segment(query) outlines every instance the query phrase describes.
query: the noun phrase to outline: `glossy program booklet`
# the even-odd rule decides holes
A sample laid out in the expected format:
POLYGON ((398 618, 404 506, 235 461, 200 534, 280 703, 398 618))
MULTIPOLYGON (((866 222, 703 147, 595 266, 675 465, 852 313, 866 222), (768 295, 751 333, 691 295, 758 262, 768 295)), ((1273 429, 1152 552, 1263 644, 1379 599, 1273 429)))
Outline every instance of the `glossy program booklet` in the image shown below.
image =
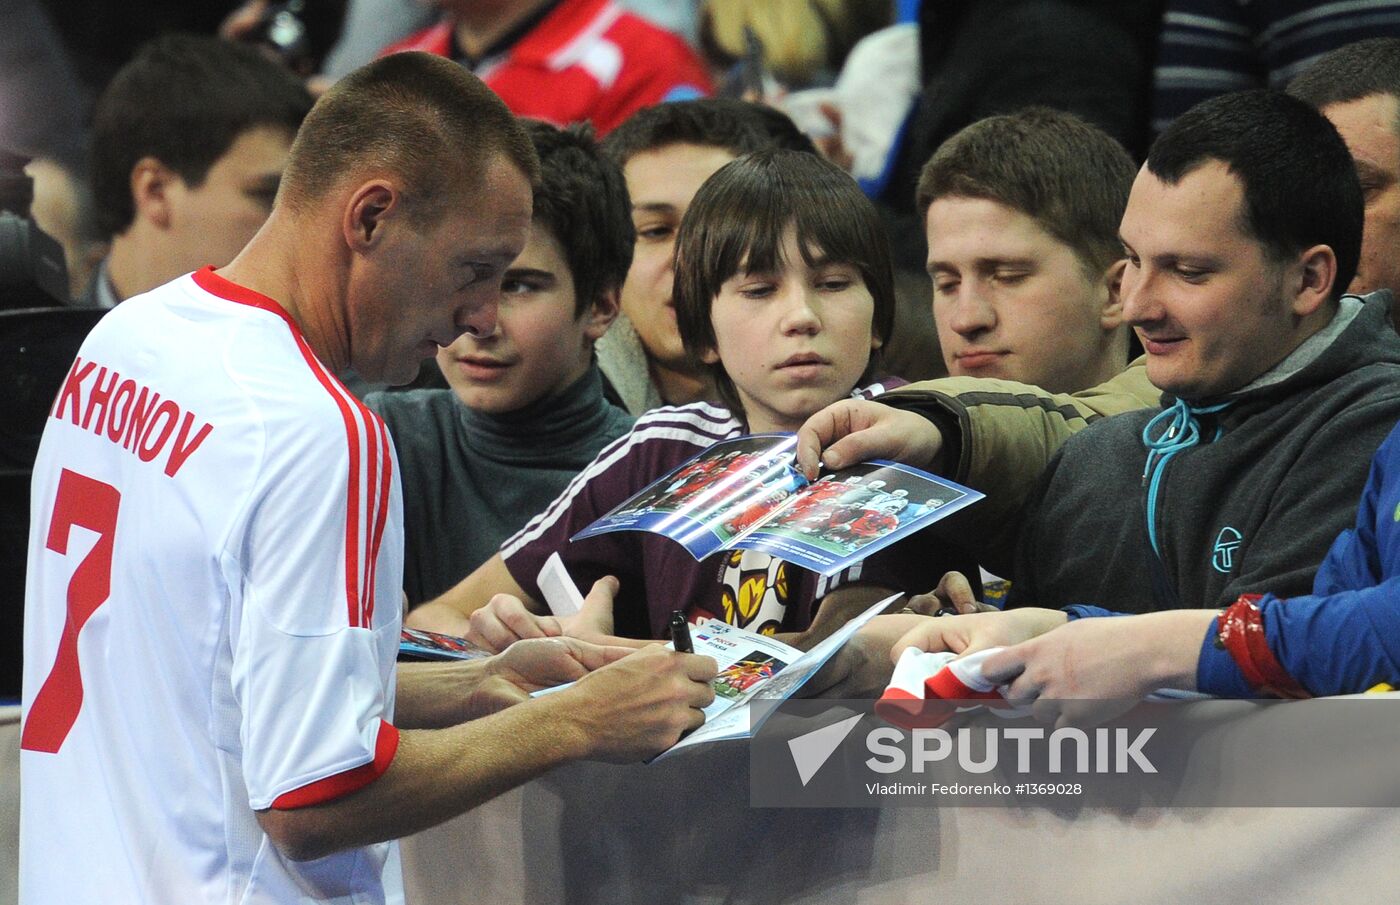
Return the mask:
POLYGON ((719 672, 712 683, 716 694, 714 702, 704 709, 706 722, 652 760, 664 759, 688 747, 715 741, 750 738, 780 702, 793 696, 860 628, 895 602, 902 595, 896 594, 878 602, 844 624, 834 633, 804 652, 769 637, 715 620, 704 621, 691 627, 694 653, 714 657, 719 672))
POLYGON ((811 483, 794 467, 796 438, 793 434, 760 434, 718 442, 659 479, 574 536, 574 541, 612 531, 635 530, 654 532, 679 542, 699 561, 720 550, 747 549, 765 552, 824 576, 838 572, 902 538, 983 498, 982 493, 911 467, 880 459, 825 474, 811 483))
MULTIPOLYGON (((704 709, 705 723, 653 758, 651 762, 669 757, 681 750, 709 742, 750 738, 779 704, 793 696, 863 626, 902 596, 897 593, 876 603, 805 652, 770 637, 716 620, 704 620, 690 627, 694 654, 713 657, 719 670, 711 684, 715 691, 715 700, 704 709)), ((535 697, 554 693, 571 686, 572 682, 531 693, 535 697)))

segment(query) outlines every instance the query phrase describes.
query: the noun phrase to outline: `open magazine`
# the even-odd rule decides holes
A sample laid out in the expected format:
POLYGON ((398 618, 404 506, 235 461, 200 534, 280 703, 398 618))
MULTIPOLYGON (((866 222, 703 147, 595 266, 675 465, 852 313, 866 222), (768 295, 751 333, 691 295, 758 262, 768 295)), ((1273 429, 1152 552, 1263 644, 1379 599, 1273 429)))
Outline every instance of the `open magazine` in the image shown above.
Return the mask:
MULTIPOLYGON (((663 759, 683 749, 704 743, 751 737, 780 702, 791 697, 863 626, 901 596, 896 594, 874 604, 864 612, 845 623, 834 633, 805 652, 766 636, 715 620, 702 621, 691 627, 693 653, 716 659, 718 674, 712 683, 716 699, 704 709, 705 723, 651 761, 663 759)), ((534 696, 546 695, 570 686, 563 685, 535 692, 534 696)))
POLYGON ((706 722, 652 760, 664 759, 687 747, 720 740, 749 738, 756 732, 779 703, 791 697, 862 627, 901 596, 897 593, 876 603, 805 653, 769 637, 714 620, 697 624, 691 630, 694 653, 715 657, 719 671, 713 683, 716 699, 704 710, 706 722), (762 703, 773 706, 754 706, 762 703))
POLYGON ((572 541, 622 529, 650 531, 678 541, 699 561, 720 550, 747 549, 765 552, 823 575, 835 573, 906 536, 984 497, 980 492, 902 464, 878 459, 826 474, 811 483, 794 467, 796 438, 793 434, 760 434, 718 442, 659 479, 574 536, 572 541))

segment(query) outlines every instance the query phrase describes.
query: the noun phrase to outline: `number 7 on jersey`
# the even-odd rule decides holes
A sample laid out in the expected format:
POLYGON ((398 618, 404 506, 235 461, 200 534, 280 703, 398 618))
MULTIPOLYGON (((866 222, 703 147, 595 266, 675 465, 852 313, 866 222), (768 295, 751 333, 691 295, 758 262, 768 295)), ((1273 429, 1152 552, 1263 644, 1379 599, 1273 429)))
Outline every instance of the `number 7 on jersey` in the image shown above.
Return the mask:
POLYGON ((21 741, 23 750, 54 753, 59 750, 77 718, 84 697, 78 654, 78 636, 87 620, 109 597, 114 536, 121 494, 111 485, 65 469, 61 474, 46 544, 47 549, 66 556, 72 527, 82 527, 98 533, 97 542, 75 570, 67 586, 66 618, 54 665, 33 701, 25 721, 21 741))

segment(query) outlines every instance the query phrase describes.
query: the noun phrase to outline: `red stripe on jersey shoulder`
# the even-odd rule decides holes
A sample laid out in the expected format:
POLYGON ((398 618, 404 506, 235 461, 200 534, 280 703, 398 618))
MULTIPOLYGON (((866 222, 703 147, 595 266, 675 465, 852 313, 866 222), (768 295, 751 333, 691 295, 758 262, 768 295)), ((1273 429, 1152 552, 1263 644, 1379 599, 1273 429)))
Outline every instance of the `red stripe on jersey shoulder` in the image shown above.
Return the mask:
POLYGON ((276 300, 219 276, 211 266, 192 274, 196 284, 207 292, 230 301, 271 312, 287 323, 299 351, 312 374, 334 401, 340 413, 346 434, 349 462, 345 540, 345 588, 348 623, 353 627, 369 627, 373 611, 372 590, 374 553, 378 545, 375 539, 382 527, 375 529, 387 507, 388 469, 391 465, 386 436, 387 428, 379 418, 361 403, 317 357, 296 322, 276 300), (361 425, 364 426, 365 454, 368 476, 361 494, 361 425))
POLYGON ((270 806, 279 809, 294 809, 319 804, 337 799, 366 786, 386 771, 396 753, 399 742, 399 732, 396 727, 382 719, 376 741, 375 754, 373 761, 347 771, 327 777, 278 796, 270 806))

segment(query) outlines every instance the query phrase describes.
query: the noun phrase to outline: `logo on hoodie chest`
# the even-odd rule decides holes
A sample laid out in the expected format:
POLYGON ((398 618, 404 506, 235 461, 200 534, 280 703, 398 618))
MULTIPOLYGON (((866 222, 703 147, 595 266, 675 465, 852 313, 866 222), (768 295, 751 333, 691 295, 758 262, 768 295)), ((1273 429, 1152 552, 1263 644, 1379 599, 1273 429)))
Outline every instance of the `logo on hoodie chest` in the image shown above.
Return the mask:
POLYGON ((1242 542, 1242 534, 1232 527, 1226 526, 1220 530, 1213 547, 1212 565, 1215 570, 1223 574, 1228 574, 1233 567, 1236 554, 1242 542))

